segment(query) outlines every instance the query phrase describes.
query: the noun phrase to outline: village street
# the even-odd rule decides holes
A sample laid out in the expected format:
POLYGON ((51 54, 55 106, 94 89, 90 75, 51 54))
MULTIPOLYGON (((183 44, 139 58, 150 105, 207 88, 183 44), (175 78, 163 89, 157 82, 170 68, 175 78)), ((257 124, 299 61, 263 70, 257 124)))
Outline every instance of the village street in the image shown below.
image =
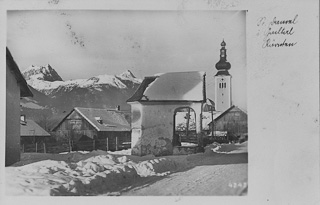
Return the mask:
POLYGON ((153 181, 143 185, 137 186, 129 190, 123 192, 121 195, 134 196, 162 196, 166 195, 181 196, 197 196, 195 195, 206 196, 233 195, 247 195, 247 183, 248 179, 247 175, 248 171, 248 157, 246 147, 243 149, 236 150, 229 153, 211 153, 204 155, 194 155, 187 158, 189 164, 191 168, 177 172, 162 178, 153 181))
POLYGON ((230 165, 200 166, 199 166, 187 171, 175 173, 156 182, 140 187, 135 188, 126 192, 122 193, 122 195, 141 196, 162 196, 166 195, 181 196, 203 196, 236 195, 246 195, 247 179, 247 164, 232 164, 230 165))

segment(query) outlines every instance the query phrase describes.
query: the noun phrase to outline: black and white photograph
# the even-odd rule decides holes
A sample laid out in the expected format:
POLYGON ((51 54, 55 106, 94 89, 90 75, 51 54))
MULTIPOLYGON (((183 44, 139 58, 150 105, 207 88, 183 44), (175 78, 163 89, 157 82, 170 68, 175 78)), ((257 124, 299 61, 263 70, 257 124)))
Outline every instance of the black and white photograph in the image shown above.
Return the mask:
POLYGON ((99 195, 134 196, 235 196, 247 195, 248 185, 248 134, 246 88, 246 11, 120 11, 105 11, 68 10, 34 11, 7 11, 7 42, 6 165, 6 195, 59 196, 95 196, 99 195))
POLYGON ((302 1, 294 0, 126 0, 0 0, 0 64, 3 69, 0 106, 0 148, 1 152, 0 195, 0 204, 75 204, 79 205, 96 204, 265 204, 320 204, 319 73, 319 0, 302 1))

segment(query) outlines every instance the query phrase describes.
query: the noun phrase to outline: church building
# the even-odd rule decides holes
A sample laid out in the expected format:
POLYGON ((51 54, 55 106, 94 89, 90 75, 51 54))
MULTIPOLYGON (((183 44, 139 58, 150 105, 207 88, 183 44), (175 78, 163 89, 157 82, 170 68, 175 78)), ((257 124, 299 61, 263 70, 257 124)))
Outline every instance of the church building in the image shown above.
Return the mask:
POLYGON ((223 41, 221 44, 220 55, 220 59, 218 63, 217 62, 215 66, 218 71, 214 77, 215 89, 215 101, 214 99, 216 111, 222 111, 222 112, 228 109, 232 106, 231 80, 232 76, 230 75, 228 71, 231 67, 231 65, 227 60, 226 56, 227 58, 226 50, 225 48, 226 44, 223 39, 223 41))
POLYGON ((218 136, 217 133, 225 133, 224 137, 226 141, 237 139, 239 139, 244 136, 246 141, 248 138, 248 134, 247 113, 236 106, 232 102, 232 87, 231 81, 232 77, 229 72, 231 65, 227 60, 226 48, 226 44, 223 39, 221 44, 220 55, 220 59, 215 66, 218 71, 214 77, 215 89, 215 110, 219 113, 215 119, 212 119, 212 122, 208 124, 212 134, 214 135, 215 139, 221 138, 221 136, 218 136))

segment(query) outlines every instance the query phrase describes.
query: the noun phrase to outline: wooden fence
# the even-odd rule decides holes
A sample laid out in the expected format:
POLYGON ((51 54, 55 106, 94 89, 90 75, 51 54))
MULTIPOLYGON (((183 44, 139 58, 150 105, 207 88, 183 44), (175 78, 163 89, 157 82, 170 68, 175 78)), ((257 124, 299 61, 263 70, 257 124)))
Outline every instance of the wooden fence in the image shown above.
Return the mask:
POLYGON ((50 153, 56 153, 76 151, 91 151, 99 149, 99 150, 112 151, 127 149, 131 148, 131 142, 127 142, 122 139, 124 138, 116 137, 113 139, 108 139, 110 138, 94 140, 80 141, 75 142, 71 140, 67 141, 51 142, 45 142, 30 144, 21 144, 21 151, 23 152, 27 152, 50 153))

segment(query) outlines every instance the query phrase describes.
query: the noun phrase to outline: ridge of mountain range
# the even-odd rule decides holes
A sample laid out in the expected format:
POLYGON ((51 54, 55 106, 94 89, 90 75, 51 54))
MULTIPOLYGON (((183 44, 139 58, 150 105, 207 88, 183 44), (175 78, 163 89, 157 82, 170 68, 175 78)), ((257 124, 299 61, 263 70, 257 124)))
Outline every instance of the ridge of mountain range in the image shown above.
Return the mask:
POLYGON ((125 101, 130 98, 142 82, 142 80, 135 77, 132 72, 128 70, 118 75, 100 75, 85 79, 68 80, 64 81, 54 69, 48 64, 45 66, 36 66, 32 65, 25 69, 22 73, 26 80, 34 96, 32 97, 22 98, 20 102, 21 108, 21 114, 25 114, 27 118, 35 121, 47 130, 52 129, 54 125, 58 122, 75 107, 84 107, 97 108, 114 109, 119 105, 121 110, 129 111, 130 107, 125 101))

